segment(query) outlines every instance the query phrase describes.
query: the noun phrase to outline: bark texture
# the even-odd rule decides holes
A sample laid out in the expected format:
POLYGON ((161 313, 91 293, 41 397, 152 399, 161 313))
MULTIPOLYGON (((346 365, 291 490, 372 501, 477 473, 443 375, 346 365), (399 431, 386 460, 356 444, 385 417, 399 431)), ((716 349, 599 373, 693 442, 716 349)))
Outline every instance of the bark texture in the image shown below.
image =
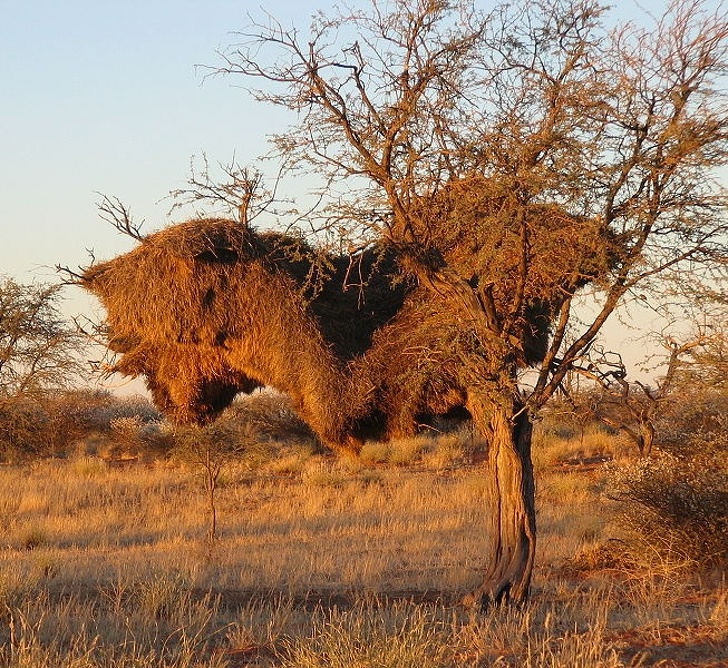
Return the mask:
POLYGON ((464 600, 467 605, 483 608, 504 603, 522 604, 528 598, 536 548, 535 493, 531 455, 532 424, 527 412, 514 412, 501 405, 484 405, 471 407, 476 423, 485 421, 481 428, 490 438, 484 472, 487 482, 488 523, 485 572, 482 584, 464 600))

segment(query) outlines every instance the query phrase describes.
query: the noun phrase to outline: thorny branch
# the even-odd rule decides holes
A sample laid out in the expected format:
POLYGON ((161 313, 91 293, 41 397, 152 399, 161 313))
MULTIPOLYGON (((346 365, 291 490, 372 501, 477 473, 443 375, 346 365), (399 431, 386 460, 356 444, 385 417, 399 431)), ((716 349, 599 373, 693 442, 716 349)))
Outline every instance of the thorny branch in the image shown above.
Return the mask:
POLYGON ((130 211, 117 197, 113 197, 100 193, 96 193, 101 196, 101 200, 97 205, 100 217, 111 225, 119 232, 137 241, 143 241, 145 237, 141 232, 144 221, 138 224, 133 222, 130 211))

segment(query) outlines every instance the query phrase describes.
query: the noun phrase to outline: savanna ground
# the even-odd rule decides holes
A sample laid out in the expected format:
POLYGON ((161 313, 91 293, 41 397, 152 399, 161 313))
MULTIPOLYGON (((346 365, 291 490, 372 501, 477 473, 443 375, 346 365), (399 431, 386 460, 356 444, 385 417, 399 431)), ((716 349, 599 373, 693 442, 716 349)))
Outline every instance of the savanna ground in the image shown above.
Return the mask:
POLYGON ((531 601, 524 609, 467 610, 459 601, 480 579, 485 501, 477 446, 467 429, 389 444, 367 444, 359 460, 336 459, 317 451, 303 429, 282 440, 268 422, 268 438, 252 438, 249 428, 237 433, 245 447, 224 460, 215 494, 216 540, 209 540, 210 509, 199 460, 170 448, 147 406, 129 406, 108 418, 108 430, 68 429, 67 443, 56 442, 54 457, 9 458, 0 469, 0 667, 65 668, 147 666, 428 667, 461 666, 728 666, 728 587, 721 567, 699 568, 691 553, 697 546, 635 541, 625 526, 625 503, 614 500, 618 479, 634 480, 639 466, 632 448, 619 435, 590 424, 578 426, 553 417, 541 423, 534 444, 537 478, 539 548, 531 601))

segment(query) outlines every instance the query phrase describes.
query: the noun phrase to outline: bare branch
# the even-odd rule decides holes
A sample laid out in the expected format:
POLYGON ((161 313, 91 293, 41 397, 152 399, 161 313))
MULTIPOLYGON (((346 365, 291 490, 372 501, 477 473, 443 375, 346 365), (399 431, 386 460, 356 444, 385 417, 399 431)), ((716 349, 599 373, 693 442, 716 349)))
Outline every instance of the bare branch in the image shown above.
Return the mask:
POLYGON ((144 241, 144 236, 141 232, 141 228, 145 221, 138 224, 134 223, 130 212, 120 200, 116 197, 111 197, 101 193, 96 193, 101 197, 101 201, 97 205, 100 217, 111 225, 119 232, 137 241, 144 241))
POLYGON ((271 210, 275 204, 280 203, 277 194, 283 173, 281 168, 270 187, 265 184, 263 173, 257 169, 241 166, 233 159, 227 163, 217 163, 215 174, 209 162, 207 155, 203 153, 201 157, 202 167, 197 169, 194 155, 190 162, 190 175, 187 182, 187 187, 171 191, 169 196, 174 200, 170 211, 178 210, 190 205, 203 207, 198 215, 209 215, 211 209, 234 218, 243 225, 248 226, 258 217, 271 210))

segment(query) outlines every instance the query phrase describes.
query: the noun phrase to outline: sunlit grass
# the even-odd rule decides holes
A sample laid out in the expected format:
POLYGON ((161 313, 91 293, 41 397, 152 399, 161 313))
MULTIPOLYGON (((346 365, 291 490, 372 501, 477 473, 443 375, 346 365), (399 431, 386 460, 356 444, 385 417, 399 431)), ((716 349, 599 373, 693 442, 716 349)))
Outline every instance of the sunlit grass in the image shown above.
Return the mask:
MULTIPOLYGON (((523 609, 473 613, 458 606, 459 599, 479 582, 485 540, 486 492, 482 471, 466 437, 445 434, 393 445, 370 444, 361 460, 336 460, 319 454, 306 442, 278 449, 270 445, 225 469, 218 493, 218 541, 207 540, 207 504, 196 468, 180 463, 109 463, 92 456, 0 467, 0 667, 243 666, 419 666, 638 666, 670 658, 673 645, 688 646, 696 637, 721 661, 728 638, 726 591, 719 581, 711 586, 667 569, 635 578, 609 560, 612 508, 602 495, 605 477, 602 465, 572 463, 585 453, 583 441, 553 443, 553 464, 538 463, 537 501, 540 536, 532 602, 523 609)), ((611 453, 605 440, 589 452, 611 453)))

